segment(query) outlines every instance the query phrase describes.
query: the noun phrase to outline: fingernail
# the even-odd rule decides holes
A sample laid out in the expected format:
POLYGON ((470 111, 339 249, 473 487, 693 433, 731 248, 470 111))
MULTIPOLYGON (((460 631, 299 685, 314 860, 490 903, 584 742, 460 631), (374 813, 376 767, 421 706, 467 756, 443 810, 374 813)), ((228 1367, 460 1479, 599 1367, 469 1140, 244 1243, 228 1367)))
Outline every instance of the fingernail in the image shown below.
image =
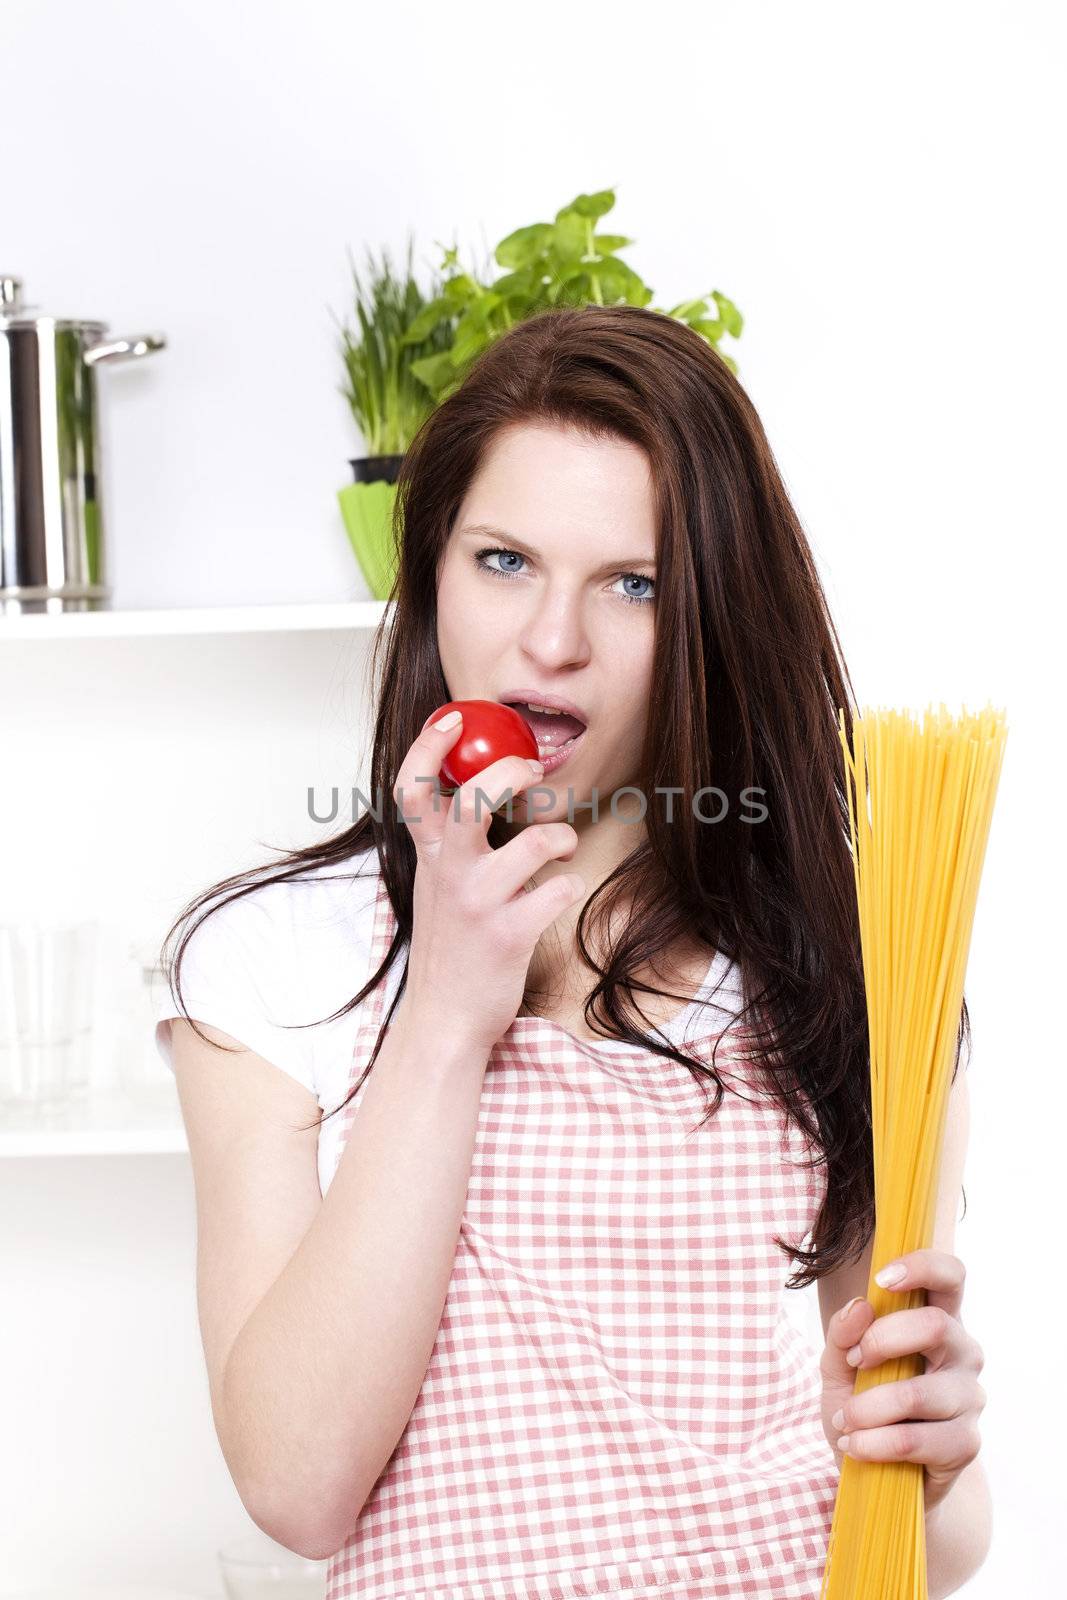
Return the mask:
POLYGON ((849 1365, 854 1366, 858 1366, 862 1359, 862 1351, 861 1346, 857 1344, 850 1349, 846 1355, 846 1360, 849 1365))
POLYGON ((541 775, 544 770, 543 763, 538 759, 528 758, 528 763, 534 774, 541 775))
POLYGON ((864 1296, 856 1296, 849 1300, 841 1309, 839 1315, 843 1321, 849 1315, 852 1309, 864 1296))
POLYGON ((875 1276, 875 1281, 883 1287, 888 1287, 901 1281, 907 1274, 907 1268, 903 1263, 895 1262, 885 1265, 875 1276))
POLYGON ((453 710, 433 725, 436 730, 447 731, 456 725, 461 719, 462 713, 457 710, 453 710))
POLYGON ((838 1450, 844 1453, 848 1450, 850 1443, 850 1435, 845 1434, 838 1438, 837 1445, 838 1450))
POLYGON ((836 1429, 840 1430, 844 1424, 844 1412, 842 1407, 835 1412, 831 1418, 831 1426, 836 1429))

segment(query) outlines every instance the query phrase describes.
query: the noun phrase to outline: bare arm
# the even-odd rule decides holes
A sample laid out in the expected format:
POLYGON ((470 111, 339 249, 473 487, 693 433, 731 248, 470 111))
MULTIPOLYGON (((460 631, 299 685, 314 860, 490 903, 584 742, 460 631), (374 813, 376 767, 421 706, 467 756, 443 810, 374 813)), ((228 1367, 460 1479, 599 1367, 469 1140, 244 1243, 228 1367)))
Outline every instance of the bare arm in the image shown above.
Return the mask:
POLYGON ((341 1547, 409 1420, 426 1372, 444 1306, 466 1199, 487 1051, 405 1015, 402 1002, 369 1077, 340 1162, 313 1222, 289 1261, 240 1330, 225 1365, 221 1408, 224 1451, 242 1498, 257 1522, 287 1547, 320 1559, 341 1547))
MULTIPOLYGON (((491 810, 477 800, 483 786, 507 795, 533 782, 531 764, 519 756, 502 757, 460 788, 442 811, 425 794, 459 729, 427 726, 411 745, 393 789, 418 851, 411 940, 405 993, 366 1086, 343 1153, 325 1197, 309 1202, 307 1155, 241 1101, 239 1079, 194 1068, 189 1078, 204 1094, 238 1096, 227 1116, 247 1148, 238 1180, 225 1187, 233 1157, 214 1120, 190 1105, 191 1147, 205 1149, 202 1215, 210 1255, 224 1265, 210 1274, 208 1338, 216 1426, 231 1473, 253 1520, 290 1548, 321 1558, 343 1545, 408 1423, 427 1370, 446 1299, 467 1195, 483 1081, 492 1046, 517 1014, 533 949, 542 933, 586 891, 582 878, 560 872, 529 892, 525 886, 552 859, 574 855, 578 834, 566 822, 532 825, 495 852, 486 842, 491 810), (235 1268, 249 1275, 223 1224, 237 1216, 241 1237, 256 1240, 255 1285, 231 1282, 235 1268), (269 1184, 274 1161, 300 1199, 280 1203, 269 1184)), ((282 1078, 258 1058, 257 1097, 282 1078)))

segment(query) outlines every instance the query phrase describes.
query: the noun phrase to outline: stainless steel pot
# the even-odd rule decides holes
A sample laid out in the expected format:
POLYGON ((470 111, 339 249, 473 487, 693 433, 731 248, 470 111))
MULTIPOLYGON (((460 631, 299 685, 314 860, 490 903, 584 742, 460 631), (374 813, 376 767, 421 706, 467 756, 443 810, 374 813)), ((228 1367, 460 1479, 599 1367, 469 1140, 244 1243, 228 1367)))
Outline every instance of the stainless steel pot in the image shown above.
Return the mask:
POLYGON ((155 333, 108 339, 106 322, 52 318, 21 304, 21 281, 0 275, 0 613, 107 609, 113 593, 107 574, 105 526, 101 501, 101 445, 95 374, 97 366, 143 356, 165 347, 165 335, 155 333))

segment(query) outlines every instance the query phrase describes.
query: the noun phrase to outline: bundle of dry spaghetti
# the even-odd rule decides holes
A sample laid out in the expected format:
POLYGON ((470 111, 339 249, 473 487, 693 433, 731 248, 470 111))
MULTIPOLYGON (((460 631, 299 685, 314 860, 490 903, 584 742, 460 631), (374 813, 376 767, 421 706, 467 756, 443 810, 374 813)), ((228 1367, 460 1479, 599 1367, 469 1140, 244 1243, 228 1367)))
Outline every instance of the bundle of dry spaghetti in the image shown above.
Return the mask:
MULTIPOLYGON (((854 718, 851 750, 839 709, 839 733, 844 756, 869 1029, 875 1199, 874 1267, 915 1249, 932 1247, 943 1134, 963 1003, 964 980, 978 891, 1007 734, 1005 712, 991 708, 953 718, 943 704, 920 723, 911 713, 882 709, 854 718)), ((923 1463, 861 1461, 844 1456, 819 1600, 927 1600, 923 1463)), ((916 1375, 925 1369, 924 1357, 914 1353, 857 1373, 854 1393, 916 1375)), ((872 1279, 865 1294, 877 1314, 926 1304, 925 1290, 892 1294, 872 1279)))

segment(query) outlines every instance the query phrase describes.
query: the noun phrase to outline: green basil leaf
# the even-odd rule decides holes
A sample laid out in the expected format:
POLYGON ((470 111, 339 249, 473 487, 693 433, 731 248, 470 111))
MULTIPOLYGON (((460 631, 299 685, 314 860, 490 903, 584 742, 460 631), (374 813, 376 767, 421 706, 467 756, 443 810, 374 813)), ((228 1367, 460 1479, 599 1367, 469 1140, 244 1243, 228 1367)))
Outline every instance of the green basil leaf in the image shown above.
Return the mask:
POLYGON ((404 345, 421 342, 430 335, 440 322, 453 314, 453 309, 442 297, 428 303, 417 315, 405 333, 401 341, 404 345))
POLYGON ((609 189, 593 193, 582 193, 558 214, 555 221, 559 222, 565 213, 574 213, 587 220, 595 220, 612 209, 615 203, 615 195, 614 190, 609 189))
POLYGON ((454 310, 465 306, 480 295, 482 289, 469 274, 463 272, 455 275, 444 283, 441 295, 454 310))
POLYGON ((495 247, 494 258, 499 266, 507 268, 522 268, 532 261, 544 250, 552 232, 552 225, 547 223, 538 223, 515 230, 507 236, 495 247))
POLYGON ((574 211, 561 212, 553 226, 547 252, 550 259, 561 264, 575 261, 585 254, 589 235, 588 223, 574 211))
POLYGON ((728 332, 736 337, 741 335, 743 327, 743 318, 737 307, 725 296, 716 290, 711 293, 719 310, 720 316, 728 332))
POLYGON ((500 300, 523 299, 532 298, 541 287, 541 277, 540 264, 536 263, 517 271, 497 277, 492 283, 492 291, 500 300))
POLYGON ((443 384, 454 376, 454 368, 450 350, 431 356, 418 359, 412 363, 411 370, 416 377, 435 394, 443 384))
POLYGON ((590 273, 599 282, 604 302, 610 304, 620 301, 637 306, 646 306, 654 293, 626 263, 615 257, 610 257, 590 265, 590 273))
POLYGON ((464 316, 457 329, 450 353, 454 367, 467 360, 484 348, 492 340, 487 334, 486 323, 475 316, 464 316))
POLYGON ((694 316, 704 316, 707 311, 707 303, 706 298, 699 298, 680 303, 671 309, 667 314, 680 320, 690 322, 694 316))

